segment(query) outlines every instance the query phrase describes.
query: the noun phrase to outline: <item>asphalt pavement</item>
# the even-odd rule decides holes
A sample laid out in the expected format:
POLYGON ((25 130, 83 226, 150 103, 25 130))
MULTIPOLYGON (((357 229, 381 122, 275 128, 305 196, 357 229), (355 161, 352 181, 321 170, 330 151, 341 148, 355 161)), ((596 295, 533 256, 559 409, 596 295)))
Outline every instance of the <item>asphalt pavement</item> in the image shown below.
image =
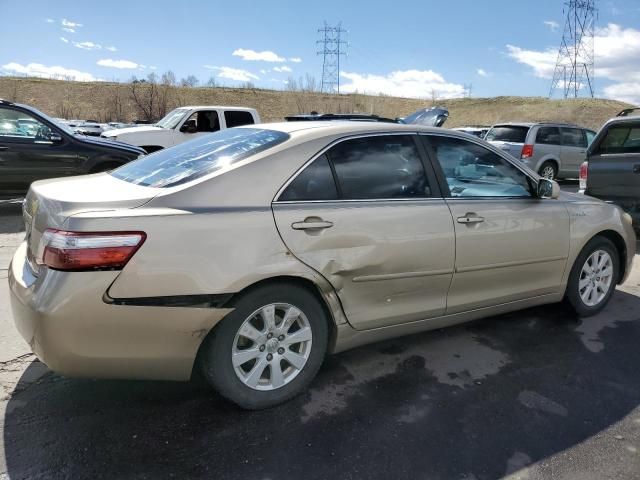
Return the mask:
MULTIPOLYGON (((33 358, 13 328, 7 306, 6 281, 0 287, 0 347, 7 360, 0 360, 0 383, 6 392, 0 406, 0 479, 69 478, 360 479, 571 479, 640 478, 640 293, 640 263, 627 283, 618 289, 609 306, 600 315, 580 321, 561 305, 550 305, 366 346, 328 358, 308 392, 282 406, 259 412, 244 412, 220 397, 198 378, 188 383, 68 379, 52 373, 33 358)), ((0 261, 5 265, 6 253, 20 236, 19 212, 0 213, 0 261)))

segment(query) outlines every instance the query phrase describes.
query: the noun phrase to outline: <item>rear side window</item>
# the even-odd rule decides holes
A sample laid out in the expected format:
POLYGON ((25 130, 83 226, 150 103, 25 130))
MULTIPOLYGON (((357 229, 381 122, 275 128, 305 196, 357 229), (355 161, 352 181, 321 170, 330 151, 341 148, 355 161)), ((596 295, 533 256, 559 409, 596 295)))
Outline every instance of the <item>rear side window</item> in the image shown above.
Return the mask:
POLYGON ((596 148, 594 153, 599 154, 639 153, 640 153, 640 126, 611 126, 596 148))
POLYGON ((332 171, 326 155, 322 155, 305 168, 286 189, 278 199, 282 201, 301 201, 324 200, 334 200, 338 198, 338 194, 332 171))
POLYGON ((587 141, 582 129, 570 128, 562 128, 562 142, 563 146, 575 147, 579 147, 586 148, 587 144, 587 141))
POLYGON ((539 127, 536 137, 536 144, 559 145, 561 144, 561 140, 560 131, 558 127, 539 127))
POLYGON ((517 143, 525 143, 529 127, 521 126, 497 126, 491 128, 484 139, 490 141, 499 141, 517 143))
POLYGON ((231 128, 244 125, 250 125, 255 123, 253 117, 251 113, 247 111, 225 111, 224 114, 227 128, 231 128))
POLYGON ((152 187, 169 187, 188 182, 203 176, 229 167, 241 160, 275 146, 287 140, 290 136, 283 132, 264 129, 249 128, 227 129, 199 137, 191 141, 183 143, 169 149, 162 150, 127 164, 111 172, 112 176, 134 184, 152 187))
POLYGON ((343 199, 372 199, 417 198, 429 196, 430 190, 417 147, 412 136, 397 135, 375 136, 347 140, 336 145, 326 153, 333 165, 343 199))

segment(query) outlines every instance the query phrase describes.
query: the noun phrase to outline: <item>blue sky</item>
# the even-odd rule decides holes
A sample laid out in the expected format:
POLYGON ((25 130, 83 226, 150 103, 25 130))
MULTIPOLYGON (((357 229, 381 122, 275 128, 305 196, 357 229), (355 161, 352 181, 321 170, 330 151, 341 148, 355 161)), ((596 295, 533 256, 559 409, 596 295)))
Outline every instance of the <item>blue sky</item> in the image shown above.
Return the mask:
MULTIPOLYGON (((288 77, 313 76, 320 80, 322 63, 316 52, 317 29, 324 23, 341 23, 348 31, 348 54, 341 63, 343 91, 362 91, 428 98, 432 92, 441 97, 460 96, 464 84, 472 84, 472 96, 522 95, 547 96, 564 21, 561 0, 516 1, 512 0, 470 1, 336 1, 308 2, 280 0, 247 2, 137 0, 100 2, 76 1, 0 0, 0 16, 3 20, 0 35, 0 73, 74 77, 79 80, 124 80, 172 69, 179 79, 193 73, 203 83, 213 76, 219 84, 234 86, 248 80, 260 87, 283 89, 288 77)), ((600 96, 640 102, 640 44, 640 4, 635 0, 600 0, 596 40, 597 70, 596 93, 600 96)))

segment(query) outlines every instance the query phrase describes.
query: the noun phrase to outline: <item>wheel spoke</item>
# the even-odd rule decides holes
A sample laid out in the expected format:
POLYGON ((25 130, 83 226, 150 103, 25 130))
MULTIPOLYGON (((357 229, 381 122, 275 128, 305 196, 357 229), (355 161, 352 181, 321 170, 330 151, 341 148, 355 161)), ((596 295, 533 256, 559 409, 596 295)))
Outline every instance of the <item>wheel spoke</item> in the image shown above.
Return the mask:
POLYGON ((235 352, 232 357, 233 366, 238 367, 258 357, 261 353, 258 348, 249 348, 251 349, 242 350, 235 352))
POLYGON ((606 262, 608 262, 608 255, 607 255, 603 252, 599 252, 598 264, 597 265, 598 269, 602 269, 606 262))
POLYGON ((249 322, 245 322, 239 331, 239 335, 247 338, 255 342, 257 342, 263 337, 263 333, 258 330, 252 325, 249 322))
POLYGON ((589 298, 592 290, 593 288, 591 284, 589 282, 589 284, 585 290, 581 295, 584 302, 587 303, 589 302, 589 298))
POLYGON ((590 278, 586 277, 585 278, 579 281, 579 291, 581 291, 587 286, 590 284, 590 278))
POLYGON ((597 288, 592 288, 588 297, 588 301, 592 306, 595 302, 594 296, 597 295, 597 288))
POLYGON ((261 357, 256 363, 245 379, 245 383, 252 388, 256 387, 264 371, 268 364, 266 357, 261 357))
POLYGON ((265 328, 267 331, 271 331, 275 329, 275 305, 269 305, 264 307, 260 312, 265 324, 265 328))
POLYGON ((298 318, 301 312, 298 308, 291 306, 286 312, 282 322, 279 329, 281 334, 286 334, 291 326, 298 318))
POLYGON ((287 349, 286 348, 283 356, 292 366, 299 370, 305 365, 306 361, 305 357, 302 356, 287 349))
POLYGON ((296 331, 290 335, 286 336, 282 343, 286 345, 290 345, 311 340, 312 338, 312 332, 310 327, 305 327, 296 331))
POLYGON ((280 360, 271 363, 270 368, 271 379, 271 383, 274 388, 278 388, 285 384, 283 374, 281 367, 280 360))
POLYGON ((601 277, 608 277, 612 275, 613 274, 613 270, 611 266, 606 266, 601 272, 601 277))

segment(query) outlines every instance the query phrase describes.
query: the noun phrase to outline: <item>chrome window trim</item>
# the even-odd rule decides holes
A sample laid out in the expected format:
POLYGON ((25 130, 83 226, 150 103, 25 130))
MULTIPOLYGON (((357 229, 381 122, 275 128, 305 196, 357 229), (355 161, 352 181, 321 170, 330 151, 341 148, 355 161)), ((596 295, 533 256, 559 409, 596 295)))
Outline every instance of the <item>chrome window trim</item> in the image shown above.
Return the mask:
MULTIPOLYGON (((278 199, 286 189, 308 166, 334 146, 345 141, 360 138, 366 138, 380 136, 415 136, 420 134, 416 131, 392 131, 386 132, 362 133, 341 137, 333 141, 319 151, 300 167, 283 185, 278 191, 272 200, 272 204, 315 203, 355 202, 395 201, 410 201, 434 199, 442 199, 442 197, 427 197, 405 198, 379 199, 344 199, 322 200, 293 200, 283 201, 278 199)), ((425 171, 425 178, 429 179, 426 171, 425 171)), ((419 156, 422 156, 417 146, 419 156)))

